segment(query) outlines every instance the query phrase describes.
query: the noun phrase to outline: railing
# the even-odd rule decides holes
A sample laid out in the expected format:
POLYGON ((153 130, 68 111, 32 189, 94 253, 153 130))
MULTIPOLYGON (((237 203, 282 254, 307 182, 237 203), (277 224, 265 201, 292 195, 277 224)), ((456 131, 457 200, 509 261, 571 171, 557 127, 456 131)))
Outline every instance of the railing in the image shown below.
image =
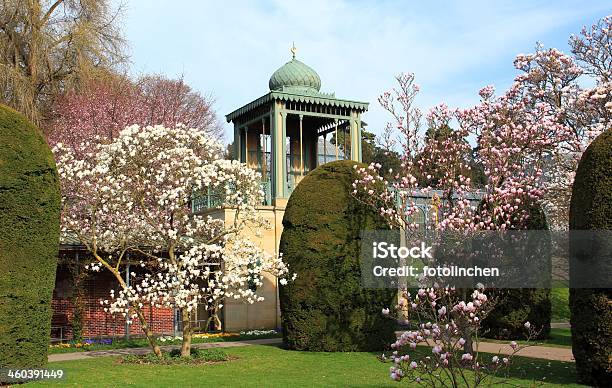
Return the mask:
MULTIPOLYGON (((418 191, 410 192, 406 200, 402 200, 400 193, 393 187, 389 187, 389 191, 393 192, 395 199, 395 206, 399 209, 406 209, 408 205, 408 200, 416 206, 416 212, 412 215, 411 220, 421 228, 425 228, 434 219, 436 223, 439 217, 442 217, 442 211, 441 206, 449 201, 445 198, 445 193, 441 190, 418 191)), ((483 192, 476 191, 472 193, 465 193, 461 198, 469 201, 472 206, 478 206, 483 198, 483 192)), ((454 198, 460 198, 455 193, 454 198)))
POLYGON ((271 182, 269 181, 263 181, 265 182, 261 182, 262 189, 264 193, 264 197, 263 200, 262 205, 267 206, 271 206, 272 204, 272 191, 271 182))
POLYGON ((206 194, 202 195, 194 195, 194 196, 191 202, 191 208, 193 213, 199 212, 206 209, 211 209, 219 207, 223 204, 224 200, 224 196, 219 192, 215 190, 208 188, 206 194))
MULTIPOLYGON (((247 166, 251 167, 255 166, 255 170, 262 173, 262 152, 254 151, 248 151, 248 161, 247 166)), ((271 170, 271 156, 270 152, 265 152, 265 168, 266 174, 269 174, 271 170)))
MULTIPOLYGON (((225 200, 224 190, 212 190, 208 187, 206 194, 194 195, 194 196, 191 202, 191 211, 194 213, 209 209, 219 208, 224 204, 225 200)), ((262 200, 261 205, 266 206, 272 205, 272 200, 271 181, 266 181, 264 182, 260 182, 262 190, 264 194, 262 200)))

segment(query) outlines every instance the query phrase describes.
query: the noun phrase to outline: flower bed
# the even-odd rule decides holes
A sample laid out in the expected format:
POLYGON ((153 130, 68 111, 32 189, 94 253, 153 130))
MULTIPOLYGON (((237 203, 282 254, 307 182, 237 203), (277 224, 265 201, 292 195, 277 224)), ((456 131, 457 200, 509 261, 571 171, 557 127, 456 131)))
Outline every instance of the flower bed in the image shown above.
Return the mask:
MULTIPOLYGON (((49 354, 115 349, 128 348, 145 347, 150 346, 145 338, 133 338, 128 340, 122 339, 114 339, 106 338, 104 339, 90 339, 79 342, 73 342, 49 345, 49 354)), ((193 335, 193 343, 201 343, 248 340, 258 338, 276 338, 280 336, 280 333, 274 330, 251 330, 253 331, 213 333, 197 333, 193 335)), ((161 345, 180 345, 182 340, 182 336, 159 336, 157 342, 161 345)))

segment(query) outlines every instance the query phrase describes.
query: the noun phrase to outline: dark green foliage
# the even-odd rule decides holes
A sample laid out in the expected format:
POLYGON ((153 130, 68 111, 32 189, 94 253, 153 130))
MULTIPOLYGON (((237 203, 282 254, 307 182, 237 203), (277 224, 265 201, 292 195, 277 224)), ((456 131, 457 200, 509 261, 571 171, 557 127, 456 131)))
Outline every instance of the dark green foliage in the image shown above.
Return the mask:
POLYGON ((286 286, 280 286, 281 313, 284 343, 291 349, 316 351, 369 351, 380 350, 394 341, 395 320, 383 317, 380 310, 396 305, 397 290, 384 289, 363 289, 361 284, 359 235, 363 229, 387 229, 386 222, 370 208, 360 203, 350 195, 352 184, 356 176, 353 161, 337 161, 318 167, 304 178, 290 197, 283 220, 284 229, 280 244, 280 250, 291 271, 297 273, 297 279, 286 286))
POLYGON ((376 138, 374 134, 365 130, 362 130, 362 160, 364 164, 379 163, 382 167, 378 170, 385 178, 390 179, 400 170, 401 162, 399 155, 396 151, 386 149, 380 146, 376 142, 376 138), (393 173, 389 173, 389 169, 393 169, 393 173))
MULTIPOLYGON (((498 297, 497 305, 482 322, 483 336, 490 338, 519 340, 526 339, 528 331, 524 327, 525 322, 530 322, 539 333, 537 339, 544 339, 549 337, 552 310, 551 306, 551 288, 523 288, 521 289, 499 289, 490 292, 491 296, 498 297)), ((533 203, 529 208, 529 217, 524 229, 529 230, 549 230, 542 207, 533 203)), ((551 244, 548 240, 545 244, 551 244)), ((544 251, 549 252, 549 248, 544 251)))
POLYGON ((483 322, 482 327, 484 337, 499 339, 511 339, 515 340, 526 339, 527 330, 524 327, 524 323, 528 321, 536 328, 541 331, 537 338, 541 339, 548 338, 550 333, 550 320, 551 312, 550 289, 520 288, 522 289, 513 289, 495 290, 492 294, 500 299, 498 303, 483 322))
POLYGON ((58 178, 52 154, 39 130, 30 123, 20 114, 0 104, 0 339, 0 368, 13 367, 37 367, 46 363, 50 333, 51 311, 50 303, 54 286, 59 240, 59 225, 60 195, 58 178))
MULTIPOLYGON (((381 166, 378 173, 382 174, 386 179, 391 179, 400 169, 402 163, 398 153, 395 151, 384 148, 377 144, 375 133, 368 132, 366 129, 362 129, 361 134, 362 158, 362 162, 368 165, 372 163, 379 163, 381 166), (389 173, 389 169, 393 169, 393 173, 389 173)), ((343 132, 338 132, 338 145, 340 150, 349 153, 350 149, 345 151, 345 145, 348 140, 349 142, 348 136, 343 132)), ((330 142, 335 145, 335 135, 331 136, 330 142)))
MULTIPOLYGON (((596 289, 570 288, 570 303, 572 334, 572 349, 580 382, 597 386, 612 386, 612 289, 596 289)), ((583 155, 578 167, 572 191, 570 211, 570 230, 612 230, 612 130, 608 130, 592 142, 583 155)), ((598 263, 583 263, 591 268, 592 276, 610 276, 610 272, 600 274, 594 267, 598 263)), ((601 256, 593 255, 588 260, 601 260, 601 256)), ((569 248, 573 256, 575 247, 572 243, 569 248)), ((570 279, 573 275, 574 269, 570 266, 570 279)), ((606 259, 609 263, 609 250, 606 259)))

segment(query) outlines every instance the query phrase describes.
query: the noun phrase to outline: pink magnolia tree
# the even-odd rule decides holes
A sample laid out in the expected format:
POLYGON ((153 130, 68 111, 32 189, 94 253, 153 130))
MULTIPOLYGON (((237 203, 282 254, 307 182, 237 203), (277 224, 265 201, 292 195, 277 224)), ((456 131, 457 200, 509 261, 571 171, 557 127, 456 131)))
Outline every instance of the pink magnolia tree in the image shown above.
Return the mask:
POLYGON ((389 372, 390 378, 395 381, 405 380, 435 387, 477 387, 483 385, 497 377, 495 384, 504 383, 498 379, 508 370, 515 355, 529 345, 529 340, 537 335, 536 329, 527 321, 524 326, 528 339, 526 344, 520 346, 514 341, 510 343, 510 351, 503 354, 483 355, 477 351, 466 351, 462 350, 468 340, 464 338, 463 327, 477 327, 492 309, 494 304, 482 290, 474 290, 466 301, 454 288, 421 288, 413 295, 405 289, 401 292, 398 309, 417 324, 414 329, 403 332, 391 346, 393 350, 389 357, 383 355, 382 360, 392 362, 389 372), (426 344, 430 346, 430 354, 424 356, 416 350, 418 344, 426 344))
POLYGON ((393 226, 414 229, 418 227, 414 221, 417 206, 414 200, 416 194, 430 194, 435 189, 441 200, 437 208, 435 223, 425 225, 428 229, 441 231, 452 230, 468 234, 479 230, 518 229, 527 216, 523 203, 538 200, 544 194, 538 184, 541 173, 541 166, 546 155, 551 152, 559 127, 540 106, 529 107, 521 94, 514 89, 499 97, 494 97, 492 87, 483 88, 480 93, 482 100, 478 106, 469 109, 451 111, 444 105, 434 107, 427 116, 429 128, 447 126, 454 118, 459 124, 459 128, 446 135, 426 141, 418 120, 411 119, 419 116, 413 105, 418 88, 414 83, 414 74, 398 75, 399 90, 381 96, 381 105, 391 112, 396 121, 392 127, 399 129, 402 161, 400 171, 395 171, 391 179, 384 179, 376 164, 357 169, 361 177, 354 184, 354 194, 365 191, 368 195, 381 190, 379 197, 366 196, 363 200, 379 207, 380 212, 393 226), (485 180, 483 185, 476 185, 470 177, 474 159, 482 167, 485 180), (482 198, 482 205, 479 209, 469 201, 476 194, 482 198), (470 136, 476 139, 476 152, 474 157, 469 140, 470 136), (403 113, 396 113, 399 109, 395 106, 398 101, 403 113))
POLYGON ((520 90, 529 105, 539 107, 547 112, 548 116, 560 126, 555 139, 556 147, 546 164, 544 171, 546 194, 544 202, 548 217, 555 229, 567 229, 571 188, 578 162, 584 151, 595 137, 611 126, 612 112, 612 49, 610 44, 612 40, 612 16, 606 16, 589 28, 584 27, 579 35, 571 36, 569 43, 572 55, 567 55, 554 48, 546 49, 541 45, 537 45, 535 52, 530 54, 519 54, 514 61, 515 68, 522 72, 515 79, 514 89, 520 90), (595 84, 590 87, 584 87, 585 84, 595 84))
POLYGON ((508 91, 497 98, 491 85, 480 90, 481 104, 469 109, 451 111, 443 104, 433 108, 427 116, 428 127, 435 130, 456 122, 458 128, 445 135, 428 139, 420 130, 422 112, 413 103, 419 91, 412 73, 397 76, 398 87, 380 97, 379 102, 392 116, 393 122, 388 124, 383 139, 392 139, 391 132, 400 132, 399 142, 387 141, 390 146, 400 145, 402 157, 401 169, 388 181, 384 181, 375 164, 361 171, 362 177, 354 187, 372 193, 377 185, 385 188, 381 196, 384 204, 379 210, 396 226, 413 224, 416 207, 411 199, 416 192, 426 193, 434 189, 442 192, 441 214, 429 228, 437 229, 478 230, 520 228, 526 215, 521 203, 543 199, 548 206, 554 222, 560 229, 567 219, 558 215, 567 213, 574 171, 581 154, 593 138, 609 127, 612 110, 612 95, 610 90, 612 17, 608 16, 570 40, 574 59, 555 49, 545 50, 539 45, 534 54, 518 54, 514 66, 521 71, 508 91), (483 196, 483 206, 476 210, 465 198, 476 192, 483 196), (582 88, 578 80, 584 73, 594 77, 596 84, 593 88, 582 88), (475 186, 471 172, 475 165, 481 167, 485 183, 475 186), (476 141, 472 160, 470 141, 476 141), (394 206, 398 196, 400 205, 394 206))
MULTIPOLYGON (((399 140, 387 143, 401 148, 402 167, 391 174, 379 171, 381 166, 375 163, 365 168, 356 167, 360 178, 354 182, 354 196, 377 208, 393 227, 402 228, 408 237, 413 232, 417 236, 424 227, 431 236, 448 236, 449 230, 460 239, 468 239, 485 230, 523 229, 529 216, 528 211, 531 204, 544 201, 559 225, 564 224, 575 166, 585 148, 596 135, 610 126, 612 107, 610 91, 611 52, 610 39, 612 17, 606 17, 570 40, 573 58, 555 49, 546 50, 538 45, 535 54, 517 55, 515 67, 521 71, 508 91, 496 97, 492 86, 480 90, 481 102, 473 108, 451 110, 443 104, 433 108, 426 117, 430 136, 426 136, 420 129, 422 114, 413 102, 420 89, 415 83, 413 73, 397 76, 398 87, 380 96, 379 101, 392 117, 393 122, 387 126, 383 140, 393 139, 392 132, 399 132, 399 140), (416 223, 418 208, 414 197, 423 195, 432 199, 430 216, 422 226, 416 223), (596 86, 583 89, 578 78, 585 74, 594 77, 596 86), (480 170, 479 183, 475 182, 475 166, 480 170), (479 204, 474 206, 473 198, 478 198, 479 204)), ((478 289, 470 299, 467 291, 436 287, 418 292, 416 303, 404 290, 397 309, 418 317, 418 328, 404 334, 394 345, 397 349, 407 344, 413 347, 426 337, 434 341, 433 355, 411 362, 406 355, 394 354, 391 378, 398 380, 418 370, 420 375, 429 375, 429 385, 457 385, 461 379, 468 387, 482 383, 480 370, 493 375, 498 368, 499 356, 487 363, 480 362, 471 341, 477 341, 481 321, 494 305, 478 289), (468 383, 462 371, 466 367, 474 371, 474 381, 468 383), (458 345, 464 349, 459 360, 454 353, 458 345), (442 375, 449 377, 444 383, 438 378, 442 375)))
POLYGON ((264 272, 277 276, 283 284, 288 271, 281 257, 269 255, 246 237, 245 229, 261 230, 267 226, 255 210, 262 200, 259 175, 238 162, 222 159, 222 145, 200 130, 178 125, 173 127, 155 126, 140 127, 136 125, 125 128, 109 144, 93 138, 79 153, 61 143, 54 148, 63 193, 62 210, 62 234, 76 236, 94 258, 91 269, 109 271, 119 283, 119 290, 101 303, 112 313, 120 313, 130 322, 137 318, 155 353, 161 357, 161 351, 143 313, 145 307, 169 307, 178 309, 183 325, 182 356, 189 356, 192 336, 191 314, 199 305, 209 309, 222 307, 223 298, 231 298, 253 303, 263 300, 257 288, 262 285, 264 272), (222 206, 233 209, 234 215, 229 221, 208 214, 192 212, 191 202, 195 195, 209 192, 220 193, 222 206), (127 260, 136 260, 142 268, 128 284, 121 275, 127 260))
POLYGON ((52 147, 59 142, 81 151, 85 143, 91 144, 92 139, 97 137, 102 141, 110 141, 116 138, 121 130, 130 125, 163 125, 171 127, 180 124, 193 128, 198 128, 213 138, 222 138, 222 130, 212 108, 212 100, 192 90, 182 79, 169 79, 162 76, 146 76, 134 81, 122 76, 112 76, 105 79, 93 79, 79 90, 70 92, 58 98, 53 108, 53 119, 50 124, 48 140, 52 147))
MULTIPOLYGON (((538 183, 543 159, 551 149, 551 136, 559 127, 540 107, 527 106, 524 96, 515 89, 499 97, 494 97, 492 86, 479 91, 483 101, 471 109, 450 111, 445 105, 434 107, 427 116, 428 128, 448 128, 452 119, 459 123, 458 129, 427 139, 420 129, 419 114, 414 112, 414 99, 419 88, 414 84, 414 74, 397 76, 400 87, 393 93, 386 93, 381 98, 383 107, 391 112, 395 120, 393 127, 398 128, 401 134, 402 162, 400 170, 386 175, 379 171, 380 166, 375 164, 365 167, 356 167, 359 177, 354 183, 353 194, 371 206, 376 206, 392 227, 403 228, 408 240, 422 236, 423 225, 417 224, 415 215, 418 210, 416 197, 425 195, 432 197, 431 212, 435 218, 425 226, 434 245, 444 240, 444 245, 448 245, 449 237, 460 243, 483 231, 514 229, 522 229, 529 215, 527 205, 540 199, 543 193, 538 183), (485 183, 479 186, 472 181, 471 172, 474 159, 482 167, 485 183), (476 138, 476 152, 472 152, 469 136, 476 138), (479 198, 480 205, 473 204, 473 198, 479 198), (531 166, 531 170, 524 170, 526 165, 531 166), (407 108, 408 112, 396 113, 407 108), (393 176, 389 180, 382 176, 393 176)), ((443 333, 448 342, 457 335, 461 336, 465 357, 474 357, 481 321, 486 315, 486 311, 470 311, 470 319, 453 319, 452 326, 444 325, 443 333)), ((467 305, 470 292, 464 288, 452 293, 457 300, 443 308, 450 312, 456 304, 467 305)), ((455 384, 462 370, 436 361, 435 366, 445 369, 455 384)), ((413 303, 406 303, 402 305, 400 299, 399 312, 413 303)), ((438 303, 435 299, 430 306, 435 307, 438 303)), ((447 350, 456 349, 447 343, 447 350)), ((428 365, 432 358, 422 361, 428 365)), ((433 324, 419 321, 414 324, 433 324)), ((391 378, 402 377, 396 373, 391 378)), ((434 296, 439 290, 432 289, 434 296)), ((419 365, 416 359, 412 365, 419 365)))
MULTIPOLYGON (((422 228, 426 229, 433 244, 448 243, 449 236, 459 242, 472 238, 482 231, 523 229, 529 215, 529 206, 542 198, 541 178, 543 161, 553 151, 557 134, 562 128, 542 105, 531 105, 519 88, 513 88, 497 98, 491 86, 480 90, 481 104, 469 109, 452 111, 442 104, 431 109, 426 118, 430 129, 428 138, 420 129, 419 113, 413 105, 418 90, 412 74, 397 76, 399 88, 381 96, 381 103, 392 115, 395 121, 389 128, 397 128, 401 134, 398 142, 403 148, 401 170, 385 175, 379 171, 380 166, 356 167, 359 177, 354 183, 354 195, 371 206, 376 206, 392 227, 402 228, 409 238, 422 236, 422 228), (424 195, 432 199, 430 215, 423 226, 416 223, 417 197, 424 195), (478 185, 471 177, 474 164, 480 166, 484 181, 478 185), (458 125, 457 129, 449 129, 453 119, 458 125), (470 139, 475 139, 475 152, 470 144, 470 139), (445 132, 435 129, 446 128, 445 132)), ((477 289, 473 294, 465 289, 434 288, 419 291, 415 302, 404 289, 398 308, 407 320, 414 314, 421 320, 414 322, 420 329, 406 332, 395 346, 399 348, 409 340, 413 346, 427 338, 433 341, 434 355, 410 361, 408 369, 400 367, 409 358, 395 354, 391 378, 398 380, 417 370, 430 376, 429 384, 439 385, 434 379, 441 371, 449 377, 443 385, 458 386, 462 381, 470 386, 477 386, 489 375, 509 362, 486 366, 478 359, 477 346, 480 323, 495 304, 477 289), (475 373, 473 382, 468 384, 464 370, 467 366, 475 373), (457 360, 454 351, 463 347, 463 355, 457 360)))

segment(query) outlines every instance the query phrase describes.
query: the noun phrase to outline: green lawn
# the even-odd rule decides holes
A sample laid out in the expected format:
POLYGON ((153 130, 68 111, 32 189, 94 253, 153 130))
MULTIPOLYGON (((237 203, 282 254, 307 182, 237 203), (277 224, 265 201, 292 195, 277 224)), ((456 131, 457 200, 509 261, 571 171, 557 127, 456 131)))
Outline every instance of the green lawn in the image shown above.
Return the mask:
POLYGON ((572 347, 571 340, 571 328, 552 328, 550 334, 550 338, 545 340, 540 341, 536 341, 537 343, 545 346, 558 347, 572 347))
MULTIPOLYGON (((235 348, 227 348, 226 352, 237 359, 219 364, 190 366, 191 365, 174 365, 170 366, 119 364, 117 358, 106 357, 87 360, 49 363, 48 368, 63 368, 67 379, 56 382, 36 382, 26 385, 30 387, 51 385, 108 387, 117 386, 152 387, 238 386, 242 387, 277 386, 359 386, 363 387, 402 386, 388 379, 388 369, 390 365, 382 363, 376 359, 377 353, 329 353, 289 351, 275 346, 259 345, 235 348)), ((573 363, 569 363, 522 358, 516 358, 511 383, 515 386, 531 386, 535 380, 542 381, 548 386, 579 386, 575 383, 575 372, 573 363)))
POLYGON ((570 317, 569 302, 569 288, 551 288, 551 297, 552 311, 551 322, 569 322, 570 317))

